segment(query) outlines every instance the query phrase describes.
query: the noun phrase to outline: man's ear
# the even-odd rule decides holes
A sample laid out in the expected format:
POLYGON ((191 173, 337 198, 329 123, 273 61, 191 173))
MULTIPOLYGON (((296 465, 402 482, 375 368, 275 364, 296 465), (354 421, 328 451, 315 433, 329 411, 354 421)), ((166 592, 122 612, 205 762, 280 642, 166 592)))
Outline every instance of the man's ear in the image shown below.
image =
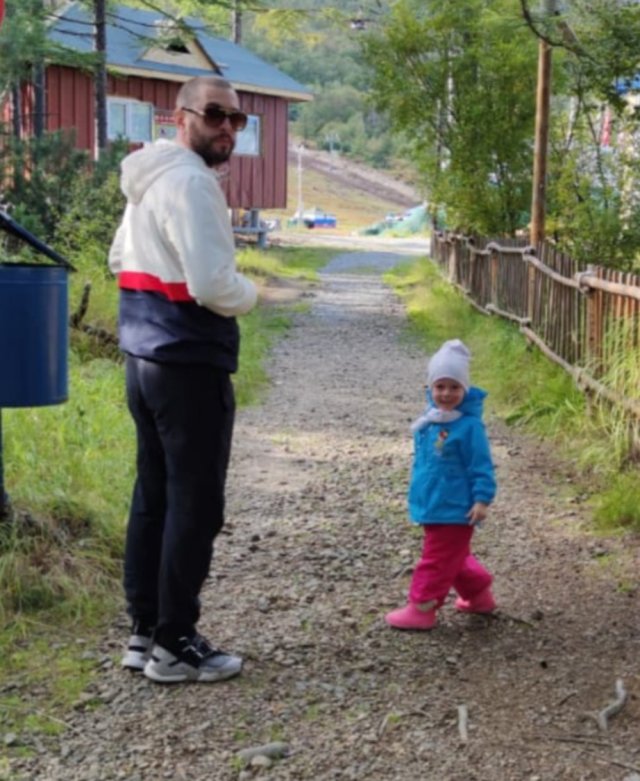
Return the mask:
POLYGON ((175 109, 173 115, 174 121, 177 128, 184 128, 185 124, 185 112, 180 109, 175 109))

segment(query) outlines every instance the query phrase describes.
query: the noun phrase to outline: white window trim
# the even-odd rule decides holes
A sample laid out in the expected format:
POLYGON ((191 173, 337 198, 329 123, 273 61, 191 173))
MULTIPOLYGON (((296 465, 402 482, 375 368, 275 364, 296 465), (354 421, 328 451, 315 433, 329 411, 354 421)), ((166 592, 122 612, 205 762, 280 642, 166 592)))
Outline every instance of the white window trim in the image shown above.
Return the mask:
POLYGON ((114 96, 107 96, 108 139, 112 141, 123 137, 134 143, 149 141, 153 140, 154 126, 154 106, 150 103, 129 98, 114 96), (135 137, 132 133, 133 126, 132 115, 133 107, 142 107, 148 108, 148 133, 146 137, 135 137), (109 107, 114 104, 118 104, 124 106, 125 110, 125 131, 124 136, 114 133, 109 122, 109 107))

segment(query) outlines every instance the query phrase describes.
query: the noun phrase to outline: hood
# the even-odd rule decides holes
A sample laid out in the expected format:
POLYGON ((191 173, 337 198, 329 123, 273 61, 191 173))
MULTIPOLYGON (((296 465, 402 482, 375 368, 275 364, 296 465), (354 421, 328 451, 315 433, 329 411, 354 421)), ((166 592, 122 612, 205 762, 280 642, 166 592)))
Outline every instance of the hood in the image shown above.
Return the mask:
POLYGON ((195 169, 211 173, 200 156, 194 152, 176 143, 163 139, 148 144, 126 156, 121 164, 121 188, 129 202, 136 204, 141 201, 145 193, 154 182, 169 170, 175 167, 191 166, 195 169))
MULTIPOLYGON (((466 393, 461 403, 455 408, 464 415, 482 418, 484 401, 487 395, 487 392, 473 385, 466 393)), ((430 390, 427 390, 427 400, 430 407, 434 406, 430 390)))

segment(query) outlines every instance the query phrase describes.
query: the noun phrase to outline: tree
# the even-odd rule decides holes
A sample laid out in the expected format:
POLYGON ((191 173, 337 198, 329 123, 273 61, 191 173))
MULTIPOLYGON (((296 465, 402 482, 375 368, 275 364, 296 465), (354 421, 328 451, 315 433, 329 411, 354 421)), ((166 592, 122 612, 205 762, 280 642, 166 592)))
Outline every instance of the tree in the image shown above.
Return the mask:
POLYGON ((640 8, 635 0, 576 0, 557 4, 561 10, 551 15, 535 14, 527 0, 520 0, 523 17, 533 33, 554 48, 563 50, 567 54, 563 67, 568 80, 565 88, 569 94, 589 93, 607 101, 618 108, 622 108, 618 84, 637 73, 640 59, 640 8))
POLYGON ((188 17, 195 18, 206 25, 211 34, 229 37, 237 43, 242 43, 242 21, 246 10, 258 11, 263 8, 262 0, 132 0, 128 4, 143 7, 151 10, 158 11, 179 24, 188 17))
POLYGON ((94 50, 96 54, 96 60, 94 78, 95 106, 96 148, 96 160, 100 158, 107 148, 108 142, 107 113, 107 44, 106 21, 106 0, 94 0, 94 50))
POLYGON ((531 142, 534 112, 536 45, 520 19, 519 6, 512 0, 461 0, 455 3, 442 3, 435 0, 397 0, 382 28, 367 35, 363 42, 365 59, 374 72, 373 89, 376 107, 387 114, 395 130, 412 139, 413 159, 422 173, 432 207, 443 206, 450 224, 481 234, 513 234, 525 222, 530 198, 531 142))
POLYGON ((44 23, 45 17, 42 0, 7 0, 6 19, 0 31, 0 91, 9 91, 11 95, 13 136, 19 138, 22 132, 22 115, 21 84, 26 79, 32 79, 34 63, 38 66, 44 56, 47 46, 44 23))
POLYGON ((0 30, 0 91, 12 94, 13 134, 18 138, 22 135, 23 129, 21 98, 21 88, 24 82, 32 82, 35 86, 35 99, 34 134, 41 135, 44 129, 43 73, 46 62, 53 61, 64 65, 93 67, 93 56, 70 51, 48 39, 46 26, 51 13, 42 0, 6 0, 6 18, 0 30))
POLYGON ((390 0, 341 0, 340 4, 328 4, 319 0, 270 0, 270 10, 247 14, 244 35, 250 49, 310 88, 315 97, 314 101, 290 107, 291 132, 313 145, 330 147, 333 143, 330 139, 339 137, 339 152, 381 167, 395 167, 401 146, 399 136, 390 134, 388 123, 373 108, 368 99, 370 75, 360 50, 360 37, 368 25, 383 18, 390 0))
POLYGON ((526 0, 520 0, 523 16, 532 32, 556 51, 557 66, 554 71, 550 160, 548 183, 548 226, 561 247, 579 260, 622 268, 632 268, 640 248, 640 221, 637 216, 640 203, 640 178, 638 170, 639 132, 638 117, 626 100, 627 84, 637 78, 640 55, 640 8, 637 3, 602 0, 557 4, 561 11, 552 15, 535 16, 526 0))

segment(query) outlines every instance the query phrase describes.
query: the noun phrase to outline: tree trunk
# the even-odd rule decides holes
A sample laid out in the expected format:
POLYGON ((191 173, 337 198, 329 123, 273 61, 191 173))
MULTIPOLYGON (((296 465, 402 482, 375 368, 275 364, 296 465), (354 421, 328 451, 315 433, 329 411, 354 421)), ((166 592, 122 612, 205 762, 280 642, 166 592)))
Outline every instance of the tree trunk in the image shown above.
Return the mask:
MULTIPOLYGON (((45 128, 45 66, 44 59, 38 50, 34 55, 32 73, 32 77, 34 92, 33 119, 32 122, 34 137, 38 139, 42 138, 45 128)), ((38 13, 44 17, 46 11, 45 6, 45 0, 39 0, 38 5, 38 13)))
POLYGON ((21 138, 22 132, 22 105, 21 86, 19 82, 11 87, 12 109, 12 124, 14 137, 18 140, 21 138))
POLYGON ((98 62, 95 68, 94 82, 95 100, 95 148, 94 157, 98 161, 102 153, 107 147, 108 142, 107 133, 107 82, 106 59, 106 0, 95 0, 95 9, 94 24, 95 28, 94 43, 94 50, 98 55, 98 62))
POLYGON ((45 128, 45 70, 43 61, 39 61, 33 67, 34 103, 33 132, 36 138, 42 138, 45 128))
POLYGON ((235 0, 232 15, 232 39, 235 44, 240 44, 242 40, 242 11, 238 0, 235 0))

